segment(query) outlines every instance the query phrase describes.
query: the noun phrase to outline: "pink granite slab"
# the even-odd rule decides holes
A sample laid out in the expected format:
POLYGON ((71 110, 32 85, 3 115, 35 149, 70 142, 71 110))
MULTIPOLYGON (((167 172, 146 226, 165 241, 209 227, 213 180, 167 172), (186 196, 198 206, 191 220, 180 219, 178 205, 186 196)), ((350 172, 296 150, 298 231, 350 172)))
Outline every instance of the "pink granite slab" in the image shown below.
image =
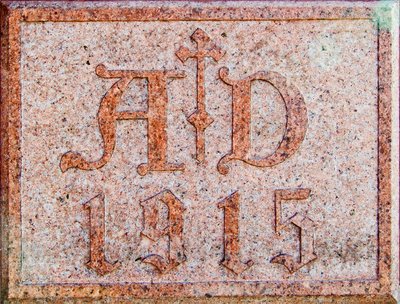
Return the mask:
POLYGON ((239 2, 183 3, 179 2, 37 3, 5 2, 2 7, 1 113, 2 295, 10 301, 42 299, 48 302, 65 299, 119 301, 123 300, 198 297, 195 301, 232 302, 244 297, 257 297, 253 301, 315 302, 319 301, 391 303, 393 287, 398 280, 393 259, 398 244, 392 234, 391 148, 393 83, 392 76, 392 12, 397 7, 394 1, 383 7, 373 3, 285 3, 239 2))

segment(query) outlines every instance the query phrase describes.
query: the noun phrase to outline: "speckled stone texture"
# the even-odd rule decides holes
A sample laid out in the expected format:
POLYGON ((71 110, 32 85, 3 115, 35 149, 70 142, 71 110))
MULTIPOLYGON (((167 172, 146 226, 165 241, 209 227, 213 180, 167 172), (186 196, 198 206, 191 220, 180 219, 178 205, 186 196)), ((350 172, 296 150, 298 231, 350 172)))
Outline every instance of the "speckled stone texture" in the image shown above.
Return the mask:
POLYGON ((143 2, 129 3, 7 3, 2 5, 1 161, 2 207, 2 296, 10 301, 58 300, 115 302, 143 298, 190 302, 230 303, 236 301, 289 303, 333 302, 344 303, 395 303, 391 295, 398 280, 398 241, 393 231, 393 203, 391 187, 391 161, 393 62, 399 62, 392 50, 395 2, 387 2, 384 7, 371 3, 305 3, 301 4, 248 2, 206 3, 143 2))

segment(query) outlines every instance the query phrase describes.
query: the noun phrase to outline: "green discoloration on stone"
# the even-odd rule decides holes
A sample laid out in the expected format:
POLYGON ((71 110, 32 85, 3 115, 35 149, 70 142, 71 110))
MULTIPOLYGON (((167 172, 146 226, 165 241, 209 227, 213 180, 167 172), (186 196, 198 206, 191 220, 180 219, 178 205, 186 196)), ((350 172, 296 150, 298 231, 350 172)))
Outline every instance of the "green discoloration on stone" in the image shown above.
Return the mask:
POLYGON ((380 29, 384 29, 391 30, 392 26, 392 10, 394 6, 394 2, 392 1, 382 1, 381 0, 374 10, 373 18, 374 22, 380 29))

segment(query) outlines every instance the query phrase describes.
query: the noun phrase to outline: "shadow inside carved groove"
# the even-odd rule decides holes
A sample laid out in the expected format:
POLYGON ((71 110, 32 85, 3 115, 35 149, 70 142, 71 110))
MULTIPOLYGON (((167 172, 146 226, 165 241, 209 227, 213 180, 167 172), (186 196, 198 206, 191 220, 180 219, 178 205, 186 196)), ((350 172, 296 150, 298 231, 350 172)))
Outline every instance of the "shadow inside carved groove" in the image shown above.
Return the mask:
POLYGON ((271 155, 278 147, 281 142, 285 132, 286 122, 286 109, 284 100, 277 89, 267 82, 259 80, 252 81, 251 94, 251 136, 250 134, 251 142, 249 153, 249 158, 258 160, 263 158, 266 155, 271 155))
POLYGON ((234 160, 239 160, 256 167, 271 167, 281 163, 294 154, 299 148, 305 136, 308 121, 306 105, 300 91, 283 76, 277 72, 261 71, 255 73, 242 79, 236 80, 230 77, 228 67, 222 67, 219 71, 220 78, 227 84, 232 87, 232 134, 231 151, 221 158, 217 166, 219 172, 224 175, 228 174, 229 170, 228 163, 234 160), (255 80, 261 80, 270 84, 277 89, 285 103, 286 113, 286 121, 285 132, 279 145, 273 153, 257 160, 248 156, 251 145, 251 91, 252 85, 255 80))

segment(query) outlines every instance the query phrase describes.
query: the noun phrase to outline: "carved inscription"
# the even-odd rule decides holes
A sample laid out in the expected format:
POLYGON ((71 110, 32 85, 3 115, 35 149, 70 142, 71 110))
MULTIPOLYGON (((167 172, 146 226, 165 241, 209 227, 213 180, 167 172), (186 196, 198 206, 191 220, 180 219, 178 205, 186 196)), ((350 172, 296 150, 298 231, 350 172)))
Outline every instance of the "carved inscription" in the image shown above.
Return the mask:
POLYGON ((108 262, 105 257, 105 251, 104 247, 105 243, 105 210, 104 193, 99 194, 84 204, 84 208, 89 211, 89 222, 90 252, 90 261, 86 264, 88 268, 94 270, 98 274, 102 276, 106 274, 111 272, 119 266, 118 262, 113 263, 108 262))
POLYGON ((169 248, 167 256, 163 256, 156 254, 151 254, 142 258, 142 262, 151 264, 156 267, 160 273, 164 273, 176 267, 186 260, 183 243, 183 213, 185 209, 182 202, 174 196, 174 194, 168 190, 166 190, 152 197, 141 203, 143 209, 144 227, 141 234, 155 242, 166 235, 170 239, 168 240, 169 248), (166 227, 158 227, 159 215, 158 202, 160 201, 166 205, 168 210, 168 223, 166 227))
POLYGON ((175 171, 184 170, 184 164, 177 165, 168 163, 166 153, 167 146, 166 117, 166 107, 168 102, 167 89, 167 78, 181 78, 185 77, 184 72, 171 70, 161 71, 139 71, 107 70, 103 64, 96 67, 96 72, 99 77, 110 79, 119 79, 110 89, 101 101, 97 117, 100 130, 103 139, 104 151, 102 157, 96 161, 87 161, 78 153, 72 152, 68 152, 61 157, 60 167, 63 172, 71 168, 76 168, 84 170, 89 170, 98 169, 105 165, 110 159, 115 148, 116 134, 116 121, 121 120, 136 120, 138 119, 147 120, 148 124, 148 162, 138 166, 137 170, 140 175, 145 175, 150 171, 175 171), (148 83, 148 110, 144 112, 127 112, 129 111, 118 112, 117 107, 123 95, 130 83, 135 78, 147 79, 148 83))
MULTIPOLYGON (((239 80, 230 79, 228 68, 222 67, 219 71, 220 78, 232 88, 232 134, 231 151, 221 158, 217 166, 218 172, 225 175, 229 172, 228 162, 238 160, 257 167, 272 167, 284 161, 296 152, 304 138, 307 127, 307 110, 302 96, 298 89, 277 72, 258 72, 239 80), (258 80, 265 81, 278 90, 286 106, 286 128, 281 142, 272 154, 260 159, 252 159, 249 155, 251 144, 251 90, 252 82, 258 80)), ((70 151, 62 155, 60 162, 61 171, 65 172, 69 169, 92 170, 99 169, 110 161, 116 144, 116 127, 119 120, 147 120, 148 162, 137 166, 137 172, 143 176, 152 171, 184 171, 184 164, 172 164, 168 162, 167 151, 167 107, 168 103, 167 84, 168 79, 185 78, 185 72, 170 70, 109 70, 103 65, 97 65, 95 74, 104 79, 117 79, 101 100, 97 115, 97 119, 103 142, 103 155, 97 160, 87 160, 79 153, 70 151), (138 78, 148 80, 147 111, 116 111, 125 91, 132 81, 138 78)), ((182 202, 168 189, 140 203, 143 210, 143 228, 140 236, 150 239, 155 247, 167 239, 168 249, 141 257, 141 261, 152 265, 162 274, 175 268, 186 260, 183 238, 183 215, 185 208, 182 202), (166 221, 162 215, 164 206, 167 210, 166 221)), ((310 189, 275 190, 275 232, 279 236, 282 230, 296 229, 299 234, 299 252, 298 259, 287 253, 282 253, 272 258, 271 262, 284 265, 292 273, 316 259, 314 251, 314 222, 306 216, 296 213, 286 221, 282 220, 282 204, 289 200, 301 201, 309 198, 310 189)), ((218 62, 226 53, 210 41, 210 37, 201 29, 197 29, 190 37, 198 45, 195 52, 181 46, 175 55, 184 63, 190 58, 195 58, 197 62, 197 110, 186 119, 196 128, 196 159, 201 164, 205 159, 205 130, 214 121, 206 110, 205 89, 205 58, 210 57, 218 62)), ((240 194, 236 191, 218 203, 218 208, 223 209, 224 215, 224 257, 220 264, 239 276, 255 263, 251 260, 244 262, 239 259, 240 251, 239 232, 240 194)), ((106 260, 104 251, 105 217, 104 194, 99 194, 83 205, 89 211, 90 233, 90 259, 86 266, 102 276, 118 268, 118 262, 113 264, 106 260)))
POLYGON ((205 98, 204 71, 205 73, 205 58, 210 57, 218 62, 223 57, 225 53, 221 48, 211 43, 208 35, 202 29, 198 29, 192 34, 191 39, 197 43, 197 52, 191 52, 187 47, 180 47, 176 53, 177 56, 183 63, 190 58, 195 58, 197 61, 197 110, 189 116, 188 121, 196 128, 196 158, 200 163, 204 161, 205 157, 205 129, 214 121, 206 111, 205 98), (209 48, 206 47, 210 44, 209 48))
POLYGON ((298 89, 292 85, 288 84, 285 78, 277 72, 258 72, 240 80, 233 80, 228 76, 229 70, 225 66, 219 70, 220 77, 224 82, 232 87, 232 135, 231 152, 220 159, 218 166, 218 171, 222 174, 227 174, 229 170, 227 163, 233 160, 240 160, 251 165, 259 167, 272 167, 282 162, 289 157, 294 154, 299 147, 304 138, 307 125, 307 110, 302 96, 298 89), (282 140, 278 147, 273 154, 261 159, 250 159, 248 155, 251 145, 251 85, 254 80, 261 80, 269 83, 278 90, 285 103, 287 115, 286 116, 286 130, 282 140))
POLYGON ((278 236, 283 229, 296 228, 299 232, 299 258, 297 259, 288 254, 282 253, 275 257, 270 261, 273 263, 278 263, 283 265, 288 269, 290 273, 293 273, 305 265, 311 262, 317 258, 316 254, 314 252, 314 222, 306 216, 296 213, 286 221, 282 222, 282 202, 289 200, 294 200, 298 201, 307 199, 309 196, 311 191, 308 189, 297 189, 293 190, 275 190, 275 231, 278 236))
POLYGON ((230 196, 226 197, 223 201, 218 204, 218 208, 224 209, 224 258, 221 264, 230 270, 237 274, 240 274, 246 270, 254 264, 252 260, 248 260, 248 261, 244 263, 240 261, 239 256, 240 247, 239 246, 239 203, 240 197, 238 192, 233 192, 230 196))

